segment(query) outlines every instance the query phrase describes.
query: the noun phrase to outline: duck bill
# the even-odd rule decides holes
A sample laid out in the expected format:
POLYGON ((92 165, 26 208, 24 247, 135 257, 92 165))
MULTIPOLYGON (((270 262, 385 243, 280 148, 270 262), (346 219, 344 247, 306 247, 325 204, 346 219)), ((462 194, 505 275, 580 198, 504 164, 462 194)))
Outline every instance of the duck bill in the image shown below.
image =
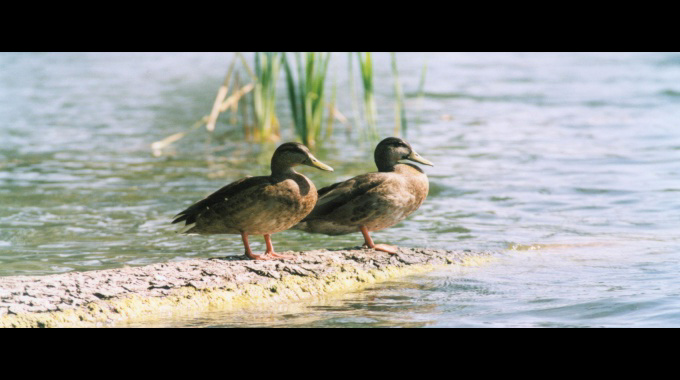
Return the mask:
POLYGON ((314 157, 315 156, 310 155, 309 160, 304 164, 326 171, 333 172, 334 170, 333 168, 323 163, 314 157))
POLYGON ((434 166, 433 163, 426 159, 420 156, 417 152, 412 150, 411 154, 407 157, 405 158, 407 159, 416 162, 426 165, 430 166, 434 166))

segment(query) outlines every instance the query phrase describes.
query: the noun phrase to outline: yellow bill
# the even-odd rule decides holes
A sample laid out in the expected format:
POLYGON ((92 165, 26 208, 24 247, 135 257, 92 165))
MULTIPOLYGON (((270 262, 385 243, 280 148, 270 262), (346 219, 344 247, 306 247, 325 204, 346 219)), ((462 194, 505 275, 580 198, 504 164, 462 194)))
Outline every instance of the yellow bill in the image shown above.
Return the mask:
POLYGON ((333 168, 323 163, 317 159, 317 158, 310 154, 308 162, 306 164, 310 166, 315 167, 322 170, 333 172, 334 170, 333 168))
POLYGON ((414 150, 412 150, 411 154, 406 159, 416 162, 426 165, 431 166, 433 166, 433 163, 426 159, 422 157, 414 150))

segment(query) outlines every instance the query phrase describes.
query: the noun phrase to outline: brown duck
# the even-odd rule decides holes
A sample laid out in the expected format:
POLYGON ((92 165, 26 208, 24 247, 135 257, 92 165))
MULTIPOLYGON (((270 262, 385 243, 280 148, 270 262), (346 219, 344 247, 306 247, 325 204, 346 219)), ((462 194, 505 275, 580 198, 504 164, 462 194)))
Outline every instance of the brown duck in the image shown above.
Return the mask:
POLYGON ((383 244, 374 244, 368 232, 381 230, 396 224, 418 209, 425 199, 429 190, 429 183, 426 175, 418 166, 406 163, 399 163, 399 160, 405 159, 431 166, 431 162, 423 158, 403 139, 390 137, 381 141, 377 146, 374 154, 375 162, 379 171, 365 174, 323 188, 318 191, 319 198, 312 212, 293 228, 312 233, 320 233, 328 235, 340 235, 361 231, 365 240, 365 246, 393 254, 397 253, 396 247, 383 244))
POLYGON ((294 257, 275 253, 271 240, 271 234, 283 231, 295 225, 311 212, 317 200, 317 191, 313 183, 303 175, 296 172, 293 167, 302 164, 333 172, 331 167, 322 163, 312 155, 308 148, 302 144, 289 142, 278 147, 271 160, 271 176, 246 177, 229 184, 178 214, 172 223, 185 222, 185 227, 179 232, 195 234, 240 234, 245 248, 245 254, 249 259, 262 260, 294 257), (250 234, 264 235, 266 250, 264 255, 254 255, 249 246, 248 238, 250 234))

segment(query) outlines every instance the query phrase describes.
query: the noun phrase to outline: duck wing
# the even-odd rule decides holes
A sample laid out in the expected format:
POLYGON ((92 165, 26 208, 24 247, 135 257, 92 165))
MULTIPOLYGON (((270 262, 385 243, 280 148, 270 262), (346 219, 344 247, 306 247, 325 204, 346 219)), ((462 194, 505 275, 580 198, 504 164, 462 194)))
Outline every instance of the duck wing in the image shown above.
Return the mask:
POLYGON ((382 184, 387 179, 382 173, 369 173, 352 178, 348 180, 331 185, 318 190, 318 199, 314 209, 303 221, 318 219, 330 214, 338 208, 365 194, 372 189, 382 184))
POLYGON ((262 185, 270 182, 270 178, 265 176, 254 177, 249 176, 229 184, 225 186, 203 199, 195 203, 174 217, 173 224, 185 221, 185 225, 189 225, 195 223, 198 215, 209 208, 215 209, 222 203, 253 187, 262 185))

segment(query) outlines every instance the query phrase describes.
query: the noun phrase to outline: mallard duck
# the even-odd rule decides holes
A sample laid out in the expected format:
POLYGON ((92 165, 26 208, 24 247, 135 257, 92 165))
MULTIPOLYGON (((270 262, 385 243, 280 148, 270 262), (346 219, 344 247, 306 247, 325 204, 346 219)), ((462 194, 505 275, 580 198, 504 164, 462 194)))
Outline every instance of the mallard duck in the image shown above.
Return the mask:
POLYGON ((402 158, 423 164, 433 166, 431 162, 421 157, 405 140, 391 136, 381 141, 375 149, 374 158, 379 171, 365 174, 323 188, 318 191, 319 198, 312 212, 293 228, 312 233, 319 233, 329 235, 341 235, 360 231, 363 235, 367 247, 393 254, 397 253, 397 247, 383 244, 374 244, 369 232, 381 230, 396 224, 418 209, 425 199, 430 188, 426 174, 418 166, 407 163, 398 163, 402 158))
POLYGON ((305 145, 289 142, 278 147, 271 160, 271 175, 244 178, 227 185, 178 214, 172 223, 185 222, 185 226, 179 233, 212 234, 240 234, 245 248, 245 254, 249 259, 262 260, 294 257, 275 253, 271 240, 271 234, 286 230, 300 221, 313 209, 317 199, 317 191, 313 183, 303 175, 296 172, 293 167, 302 164, 333 172, 331 167, 317 160, 305 145), (262 255, 256 255, 251 251, 248 240, 250 234, 264 235, 267 251, 262 255))

